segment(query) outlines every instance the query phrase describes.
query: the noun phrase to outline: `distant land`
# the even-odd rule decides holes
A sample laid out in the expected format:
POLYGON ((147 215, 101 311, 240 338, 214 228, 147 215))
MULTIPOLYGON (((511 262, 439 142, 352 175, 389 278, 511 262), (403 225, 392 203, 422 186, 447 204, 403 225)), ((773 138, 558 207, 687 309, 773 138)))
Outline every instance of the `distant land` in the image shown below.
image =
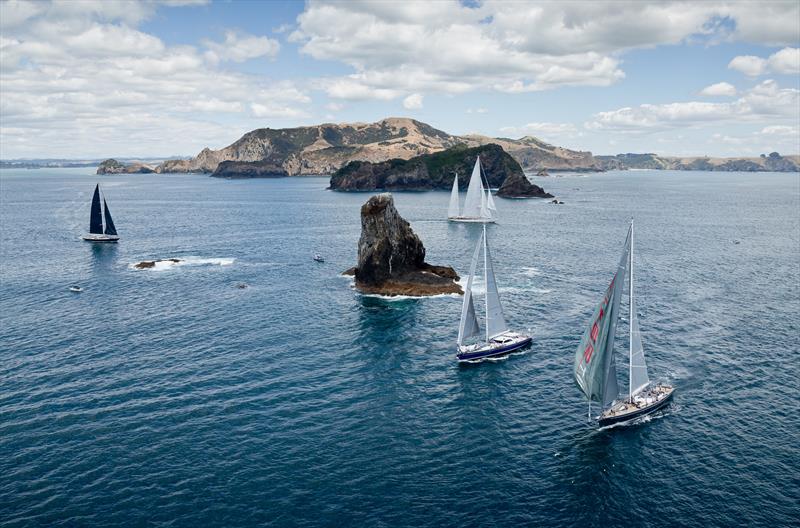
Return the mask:
POLYGON ((754 157, 670 157, 649 153, 639 154, 595 155, 587 151, 578 151, 552 145, 532 136, 516 139, 471 135, 455 136, 411 118, 395 117, 371 123, 331 124, 281 129, 262 128, 248 132, 229 146, 216 150, 206 148, 194 157, 166 160, 121 158, 106 160, 33 159, 0 161, 1 168, 78 167, 99 166, 98 174, 155 172, 160 173, 181 172, 214 173, 221 177, 265 177, 332 174, 351 161, 378 163, 394 159, 407 160, 420 155, 440 152, 459 144, 474 147, 490 144, 498 144, 519 163, 526 172, 557 171, 582 172, 634 169, 706 170, 721 171, 771 171, 800 172, 800 155, 782 156, 776 152, 754 157))

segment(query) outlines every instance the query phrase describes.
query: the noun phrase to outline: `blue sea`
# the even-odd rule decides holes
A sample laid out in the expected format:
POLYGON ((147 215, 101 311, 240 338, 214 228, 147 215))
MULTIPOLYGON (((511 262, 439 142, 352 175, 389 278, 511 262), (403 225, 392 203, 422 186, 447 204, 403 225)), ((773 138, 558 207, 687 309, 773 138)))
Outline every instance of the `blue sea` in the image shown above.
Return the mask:
MULTIPOLYGON (((461 298, 387 299, 360 295, 340 273, 356 263, 360 207, 370 195, 330 192, 325 177, 226 181, 199 175, 93 175, 93 168, 0 171, 0 524, 4 526, 363 526, 378 527, 637 526, 797 526, 800 521, 800 399, 797 392, 800 326, 800 175, 635 171, 534 179, 566 203, 497 199, 500 222, 487 227, 498 283, 510 327, 533 334, 532 349, 504 360, 459 367, 453 356, 461 298), (663 412, 630 425, 603 430, 587 422, 587 405, 572 379, 572 360, 580 337, 616 268, 630 219, 635 218, 636 295, 650 375, 678 387, 674 403, 663 412), (79 239, 88 228, 90 196, 99 179, 121 238, 119 245, 94 246, 79 239), (135 262, 172 257, 183 259, 178 265, 135 271, 135 262), (310 259, 315 251, 325 255, 324 265, 310 259)), ((464 276, 481 226, 445 222, 448 192, 394 193, 396 206, 425 244, 429 263, 451 265, 464 276)), ((623 318, 618 336, 620 380, 625 380, 626 324, 623 318)))

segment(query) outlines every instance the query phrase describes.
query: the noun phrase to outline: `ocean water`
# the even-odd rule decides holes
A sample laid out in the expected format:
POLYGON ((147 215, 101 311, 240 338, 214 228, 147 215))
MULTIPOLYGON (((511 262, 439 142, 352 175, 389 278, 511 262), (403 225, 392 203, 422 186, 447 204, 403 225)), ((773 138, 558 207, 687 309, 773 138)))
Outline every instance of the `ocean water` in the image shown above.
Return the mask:
MULTIPOLYGON (((527 353, 477 365, 458 366, 453 355, 461 300, 457 297, 390 300, 359 295, 339 273, 356 262, 360 206, 370 195, 330 193, 325 178, 223 181, 200 175, 94 175, 87 169, 0 171, 0 525, 5 526, 542 526, 796 526, 800 520, 800 399, 797 395, 800 324, 800 179, 799 175, 636 171, 536 179, 566 204, 497 199, 501 222, 487 227, 505 312, 512 328, 530 329, 535 341, 527 353), (637 304, 651 376, 677 385, 676 401, 662 413, 632 425, 602 431, 587 423, 587 407, 571 378, 573 354, 590 314, 611 279, 631 216, 636 221, 637 304), (91 191, 100 178, 122 240, 118 245, 94 246, 78 239, 87 227, 91 191), (184 264, 143 271, 131 269, 136 261, 171 257, 186 259, 184 264), (324 265, 310 260, 314 251, 327 257, 324 265), (80 295, 67 290, 73 283, 85 288, 80 295)), ((429 261, 465 272, 480 226, 444 222, 448 192, 394 193, 396 205, 425 243, 429 261)), ((618 345, 625 351, 624 320, 618 345)))

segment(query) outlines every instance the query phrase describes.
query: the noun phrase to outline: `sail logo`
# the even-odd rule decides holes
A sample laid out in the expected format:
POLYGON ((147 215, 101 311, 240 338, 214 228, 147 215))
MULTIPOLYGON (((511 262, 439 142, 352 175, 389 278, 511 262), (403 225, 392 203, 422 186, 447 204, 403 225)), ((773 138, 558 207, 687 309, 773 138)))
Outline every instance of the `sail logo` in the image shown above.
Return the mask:
MULTIPOLYGON (((591 341, 586 347, 583 354, 584 361, 587 365, 591 360, 599 334, 601 325, 606 314, 606 310, 609 301, 608 292, 607 292, 600 307, 596 320, 594 321, 590 331, 589 337, 591 341)), ((609 290, 612 290, 616 276, 612 281, 609 290)))

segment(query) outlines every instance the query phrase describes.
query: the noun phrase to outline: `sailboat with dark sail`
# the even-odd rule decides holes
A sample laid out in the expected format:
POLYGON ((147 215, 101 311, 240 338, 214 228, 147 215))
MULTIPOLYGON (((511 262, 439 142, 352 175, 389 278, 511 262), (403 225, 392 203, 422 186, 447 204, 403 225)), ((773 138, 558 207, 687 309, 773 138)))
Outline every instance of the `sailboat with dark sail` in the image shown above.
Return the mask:
POLYGON ((458 178, 455 174, 448 210, 448 220, 456 222, 494 223, 497 218, 497 211, 488 183, 484 190, 480 158, 477 157, 468 186, 464 206, 460 209, 459 197, 458 178))
POLYGON ((617 270, 601 302, 594 312, 576 352, 574 362, 574 377, 579 387, 589 400, 589 418, 592 419, 591 406, 593 401, 601 403, 601 414, 597 417, 600 427, 631 420, 651 413, 665 406, 672 398, 675 388, 663 383, 651 383, 648 375, 634 298, 633 277, 633 223, 632 221, 617 270), (621 299, 627 274, 629 294, 629 380, 627 397, 620 397, 614 350, 614 343, 621 299))
POLYGON ((84 240, 92 242, 117 242, 119 238, 105 198, 103 197, 101 206, 101 197, 99 187, 97 183, 93 196, 90 215, 90 227, 89 234, 82 237, 84 240))
POLYGON ((464 362, 472 362, 492 357, 502 356, 523 348, 531 343, 531 336, 508 330, 494 275, 485 226, 474 251, 464 297, 457 341, 457 360, 464 362), (485 334, 481 330, 475 309, 473 287, 480 250, 484 249, 485 315, 485 334), (464 344, 468 339, 485 335, 485 340, 470 345, 464 344))

